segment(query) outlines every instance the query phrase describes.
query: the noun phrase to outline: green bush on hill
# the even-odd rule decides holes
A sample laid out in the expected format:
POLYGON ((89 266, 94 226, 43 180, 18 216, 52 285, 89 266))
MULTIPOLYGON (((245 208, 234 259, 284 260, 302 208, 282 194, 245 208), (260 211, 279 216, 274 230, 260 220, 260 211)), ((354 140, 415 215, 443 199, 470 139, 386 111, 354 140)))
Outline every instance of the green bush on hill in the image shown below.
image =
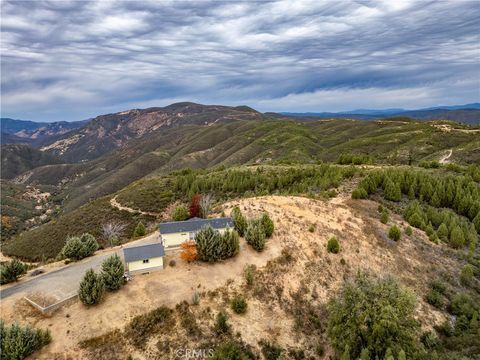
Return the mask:
POLYGON ((7 360, 19 360, 27 357, 36 351, 40 350, 44 346, 50 343, 52 339, 49 330, 36 329, 31 327, 30 325, 22 326, 18 324, 6 325, 4 321, 0 320, 0 349, 1 358, 7 360))
POLYGON ((72 237, 68 238, 62 250, 62 255, 67 258, 74 260, 78 260, 82 259, 86 257, 92 256, 99 247, 98 243, 93 235, 87 233, 83 233, 80 237, 72 237))
POLYGON ((235 256, 239 250, 239 234, 234 230, 226 230, 222 235, 218 230, 214 230, 211 226, 206 226, 196 233, 195 238, 197 253, 197 258, 202 261, 213 262, 226 259, 235 256))
POLYGON ((238 234, 243 237, 244 236, 247 225, 247 221, 245 217, 241 212, 240 208, 237 206, 235 206, 232 211, 232 218, 234 223, 234 227, 238 234))
POLYGON ((124 282, 123 276, 125 271, 125 269, 122 261, 118 255, 114 254, 105 260, 102 264, 102 271, 101 273, 106 289, 110 291, 114 291, 120 289, 124 282))
POLYGON ((340 250, 340 245, 338 239, 335 237, 331 237, 333 238, 330 238, 327 244, 327 250, 329 253, 333 253, 337 254, 340 250))
POLYGON ((144 224, 141 222, 139 222, 135 228, 133 233, 133 237, 135 238, 137 237, 141 237, 145 235, 146 234, 146 230, 144 224))
POLYGON ((189 213, 188 209, 184 206, 177 206, 174 210, 172 216, 172 220, 175 221, 183 221, 188 219, 189 217, 189 213))
POLYGON ((96 274, 93 269, 86 270, 86 272, 80 284, 78 295, 83 304, 88 305, 93 305, 98 304, 102 300, 105 290, 105 285, 104 280, 101 274, 96 274))
POLYGON ((269 239, 272 235, 274 231, 274 224, 272 220, 268 214, 266 213, 264 213, 260 219, 260 220, 265 231, 265 236, 269 239))
POLYGON ((0 264, 0 283, 1 285, 16 281, 21 275, 25 274, 27 270, 27 266, 18 260, 14 258, 12 261, 6 262, 0 264))
POLYGON ((245 239, 249 245, 250 245, 257 251, 263 251, 266 243, 266 239, 265 230, 261 221, 259 220, 252 220, 248 222, 247 228, 245 232, 245 239))
POLYGON ((401 232, 398 226, 396 225, 394 225, 390 227, 389 232, 389 238, 395 241, 396 241, 400 240, 401 234, 401 232))

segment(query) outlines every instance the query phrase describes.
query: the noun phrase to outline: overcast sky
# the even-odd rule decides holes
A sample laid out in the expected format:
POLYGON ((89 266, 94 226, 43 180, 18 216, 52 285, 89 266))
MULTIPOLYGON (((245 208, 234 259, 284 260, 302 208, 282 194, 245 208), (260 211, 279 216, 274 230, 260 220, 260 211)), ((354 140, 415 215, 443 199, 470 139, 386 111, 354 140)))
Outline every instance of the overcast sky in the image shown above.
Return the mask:
POLYGON ((480 1, 422 1, 390 0, 383 2, 307 1, 279 2, 212 2, 158 1, 154 2, 20 1, 1 1, 1 54, 2 116, 45 121, 82 119, 127 109, 161 106, 180 101, 192 101, 207 104, 248 105, 262 111, 338 111, 362 108, 415 108, 476 102, 480 100, 480 1))

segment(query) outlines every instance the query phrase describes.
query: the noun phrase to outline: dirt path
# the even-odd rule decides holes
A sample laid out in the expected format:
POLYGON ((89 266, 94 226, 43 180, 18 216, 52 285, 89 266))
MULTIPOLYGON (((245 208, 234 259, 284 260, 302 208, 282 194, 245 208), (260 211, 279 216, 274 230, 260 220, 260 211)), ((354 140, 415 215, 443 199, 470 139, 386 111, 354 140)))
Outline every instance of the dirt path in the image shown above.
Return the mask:
POLYGON ((111 206, 118 209, 119 210, 127 211, 131 213, 138 213, 144 215, 152 216, 157 217, 162 215, 160 213, 148 212, 147 212, 136 209, 131 208, 121 205, 117 200, 117 195, 110 200, 110 202, 111 206))
POLYGON ((447 153, 447 154, 444 155, 439 161, 440 164, 444 164, 449 163, 449 160, 448 160, 451 156, 453 152, 452 148, 451 150, 450 148, 447 153))

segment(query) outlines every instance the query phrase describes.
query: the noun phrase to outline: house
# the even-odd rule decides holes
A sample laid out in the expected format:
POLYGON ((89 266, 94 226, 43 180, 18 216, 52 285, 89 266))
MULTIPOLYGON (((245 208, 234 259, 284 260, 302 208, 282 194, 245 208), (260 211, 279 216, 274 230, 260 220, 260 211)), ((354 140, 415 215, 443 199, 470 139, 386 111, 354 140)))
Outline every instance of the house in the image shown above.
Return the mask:
POLYGON ((129 273, 148 272, 155 270, 163 269, 163 258, 165 254, 164 247, 162 243, 156 243, 152 244, 138 246, 125 248, 123 250, 127 270, 129 273))
POLYGON ((178 247, 184 242, 190 240, 194 240, 195 234, 203 227, 208 225, 217 230, 223 233, 227 228, 233 228, 233 220, 228 217, 208 219, 193 218, 186 221, 168 222, 159 224, 160 236, 165 247, 178 247))

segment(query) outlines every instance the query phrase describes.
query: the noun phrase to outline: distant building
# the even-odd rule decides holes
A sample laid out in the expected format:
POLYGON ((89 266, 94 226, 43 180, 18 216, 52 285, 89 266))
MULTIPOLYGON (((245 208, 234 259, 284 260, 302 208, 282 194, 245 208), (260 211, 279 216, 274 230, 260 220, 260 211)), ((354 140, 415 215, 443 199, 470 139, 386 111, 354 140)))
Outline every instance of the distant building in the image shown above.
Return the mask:
POLYGON ((222 233, 229 228, 233 228, 233 219, 226 217, 222 218, 208 219, 193 218, 186 221, 182 221, 161 223, 159 226, 160 234, 162 241, 165 247, 178 247, 184 242, 190 240, 194 240, 195 234, 203 227, 208 225, 222 233))
POLYGON ((149 272, 151 271, 163 269, 163 258, 165 255, 164 248, 163 244, 159 243, 151 244, 125 248, 123 250, 127 271, 130 273, 149 272))

